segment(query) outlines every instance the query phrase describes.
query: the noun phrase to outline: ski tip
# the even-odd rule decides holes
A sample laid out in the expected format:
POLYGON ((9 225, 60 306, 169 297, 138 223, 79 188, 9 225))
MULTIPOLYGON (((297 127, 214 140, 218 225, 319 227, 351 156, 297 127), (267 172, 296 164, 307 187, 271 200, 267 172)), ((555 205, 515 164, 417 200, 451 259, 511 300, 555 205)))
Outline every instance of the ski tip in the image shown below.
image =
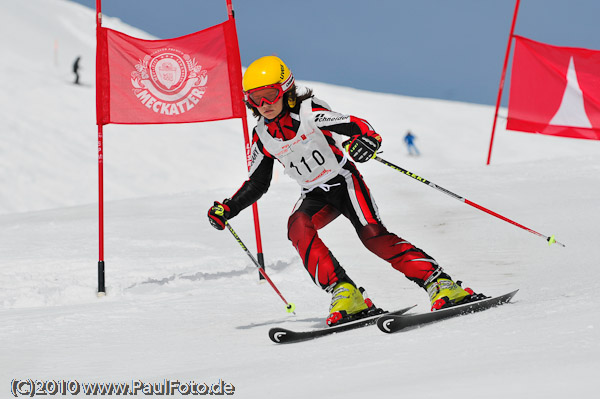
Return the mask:
POLYGON ((377 326, 382 332, 390 334, 394 332, 390 326, 394 323, 396 319, 392 316, 393 317, 387 316, 383 316, 379 318, 377 322, 377 326))
POLYGON ((286 342, 285 338, 291 331, 286 329, 280 328, 273 328, 269 330, 269 338, 274 342, 279 344, 280 343, 284 343, 286 342))

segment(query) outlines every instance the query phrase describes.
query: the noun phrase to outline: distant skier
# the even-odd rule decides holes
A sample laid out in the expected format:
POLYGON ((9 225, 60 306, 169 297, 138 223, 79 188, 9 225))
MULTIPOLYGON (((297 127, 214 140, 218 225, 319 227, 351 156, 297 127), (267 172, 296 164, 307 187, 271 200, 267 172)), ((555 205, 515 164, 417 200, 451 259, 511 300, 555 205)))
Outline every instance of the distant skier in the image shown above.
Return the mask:
POLYGON ((325 102, 314 97, 310 88, 299 96, 291 70, 276 56, 267 56, 254 61, 247 69, 243 77, 243 87, 246 103, 258 120, 253 132, 251 153, 252 161, 249 178, 232 197, 215 203, 208 211, 208 218, 213 227, 223 230, 227 221, 255 202, 268 190, 272 177, 274 161, 279 161, 284 167, 284 172, 301 185, 301 194, 288 221, 288 237, 298 252, 312 280, 321 288, 333 296, 326 323, 330 326, 377 311, 370 300, 366 299, 316 232, 342 214, 350 220, 364 246, 428 292, 433 309, 440 309, 469 299, 474 291, 462 288, 451 279, 433 258, 407 241, 388 231, 382 223, 379 212, 370 191, 353 161, 361 163, 373 159, 383 140, 364 119, 331 111, 325 102), (350 137, 340 146, 334 139, 334 134, 350 137))
POLYGON ((79 65, 81 57, 79 55, 75 60, 73 64, 73 71, 75 75, 75 79, 74 84, 79 84, 79 78, 80 80, 79 71, 80 67, 79 65))
POLYGON ((411 133, 410 129, 405 136, 404 140, 407 146, 409 156, 416 155, 414 156, 419 156, 420 154, 419 150, 417 148, 414 143, 414 140, 417 138, 411 133))

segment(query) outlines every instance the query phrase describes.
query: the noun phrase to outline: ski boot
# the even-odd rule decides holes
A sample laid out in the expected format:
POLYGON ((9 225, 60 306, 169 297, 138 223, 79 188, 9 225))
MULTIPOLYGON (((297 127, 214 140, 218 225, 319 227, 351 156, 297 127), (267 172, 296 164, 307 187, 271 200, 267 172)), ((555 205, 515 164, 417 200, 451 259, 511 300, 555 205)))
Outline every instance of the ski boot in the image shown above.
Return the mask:
POLYGON ((431 310, 433 311, 480 299, 480 294, 476 295, 471 288, 462 289, 460 281, 455 282, 440 268, 429 277, 425 283, 425 288, 429 296, 432 305, 431 310))
POLYGON ((331 289, 332 295, 332 300, 329 311, 329 315, 326 322, 329 327, 367 316, 371 311, 376 309, 370 299, 363 298, 364 289, 358 289, 352 284, 348 282, 337 282, 331 289))

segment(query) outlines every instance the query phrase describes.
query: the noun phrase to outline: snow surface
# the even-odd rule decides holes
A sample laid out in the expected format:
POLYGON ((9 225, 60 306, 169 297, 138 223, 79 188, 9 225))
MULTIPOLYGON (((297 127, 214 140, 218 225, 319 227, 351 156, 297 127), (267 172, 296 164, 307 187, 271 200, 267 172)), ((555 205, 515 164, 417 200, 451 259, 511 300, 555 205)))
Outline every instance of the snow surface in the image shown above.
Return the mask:
MULTIPOLYGON (((259 203, 267 272, 286 298, 297 305, 296 317, 286 314, 283 303, 268 284, 259 284, 255 268, 228 232, 217 232, 207 222, 205 214, 212 201, 230 196, 247 176, 241 128, 239 120, 187 125, 105 126, 106 270, 108 296, 96 297, 97 229, 97 176, 94 77, 95 11, 63 0, 1 1, 0 40, 4 56, 0 58, 0 260, 0 397, 9 398, 12 379, 75 380, 82 382, 160 382, 166 379, 213 383, 221 379, 235 386, 235 398, 434 398, 463 396, 485 398, 552 398, 594 396, 600 361, 599 249, 594 236, 600 224, 600 143, 504 131, 503 120, 496 136, 492 165, 485 167, 493 107, 375 93, 312 82, 302 82, 337 110, 367 118, 383 136, 385 158, 475 202, 566 244, 565 249, 466 205, 373 161, 360 166, 388 227, 434 256, 452 276, 489 295, 521 289, 510 305, 407 332, 387 336, 372 327, 298 344, 277 346, 268 339, 267 330, 276 324, 299 330, 322 325, 331 298, 314 286, 286 237, 287 218, 300 190, 277 169, 271 189, 259 203), (423 157, 408 157, 401 138, 412 128, 423 157), (72 85, 71 62, 81 54, 83 87, 72 85)), ((375 303, 389 310, 414 304, 423 312, 428 308, 427 295, 363 247, 347 221, 340 218, 320 233, 354 280, 366 287, 375 303)), ((249 247, 255 247, 251 214, 248 209, 231 223, 249 247)), ((104 25, 142 38, 150 36, 105 16, 104 25)))

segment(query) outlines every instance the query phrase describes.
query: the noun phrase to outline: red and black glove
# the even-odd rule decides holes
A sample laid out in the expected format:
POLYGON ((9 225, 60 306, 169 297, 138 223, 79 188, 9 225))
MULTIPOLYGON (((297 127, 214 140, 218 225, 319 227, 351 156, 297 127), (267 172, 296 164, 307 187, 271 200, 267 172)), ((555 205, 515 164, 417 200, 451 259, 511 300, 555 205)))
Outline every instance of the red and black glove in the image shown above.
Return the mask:
POLYGON ((358 135, 351 138, 342 144, 354 161, 361 163, 365 162, 375 157, 377 151, 381 145, 381 137, 375 133, 371 135, 358 135))
POLYGON ((208 213, 208 217, 209 221, 213 227, 219 230, 223 230, 230 215, 230 209, 228 205, 224 203, 222 203, 215 201, 213 206, 209 209, 208 213))

